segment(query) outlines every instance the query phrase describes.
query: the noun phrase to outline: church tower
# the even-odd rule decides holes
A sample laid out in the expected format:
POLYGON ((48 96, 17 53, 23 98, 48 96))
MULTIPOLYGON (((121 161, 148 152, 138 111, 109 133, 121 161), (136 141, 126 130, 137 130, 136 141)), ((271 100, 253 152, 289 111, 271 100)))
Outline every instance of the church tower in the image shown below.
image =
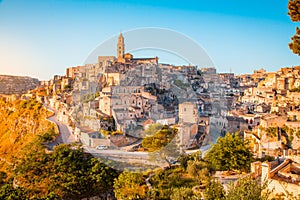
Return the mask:
POLYGON ((124 38, 121 32, 118 38, 117 53, 117 57, 120 58, 124 58, 125 47, 124 42, 124 38))

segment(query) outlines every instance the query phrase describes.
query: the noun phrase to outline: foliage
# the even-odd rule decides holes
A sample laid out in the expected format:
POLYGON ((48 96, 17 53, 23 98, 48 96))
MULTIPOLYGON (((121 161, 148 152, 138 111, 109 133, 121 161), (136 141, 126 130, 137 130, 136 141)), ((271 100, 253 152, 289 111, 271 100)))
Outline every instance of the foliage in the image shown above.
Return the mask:
POLYGON ((281 193, 274 195, 276 196, 271 199, 274 200, 287 200, 285 199, 292 200, 298 200, 300 199, 300 195, 296 195, 298 196, 292 195, 294 194, 287 191, 284 192, 286 193, 281 193))
POLYGON ((148 198, 153 199, 200 199, 200 197, 192 191, 192 187, 199 186, 199 183, 207 183, 214 171, 208 163, 201 159, 199 151, 190 155, 184 154, 180 155, 179 159, 178 159, 181 165, 179 165, 157 171, 154 176, 150 180, 151 184, 153 188, 149 193, 148 198))
POLYGON ((204 196, 206 200, 225 200, 225 191, 222 185, 219 181, 211 180, 207 185, 204 192, 204 196))
POLYGON ((85 103, 95 100, 96 94, 92 93, 84 95, 81 97, 81 101, 84 103, 85 103))
POLYGON ((5 183, 5 179, 7 178, 7 174, 4 172, 0 171, 0 185, 1 185, 5 183))
POLYGON ((22 188, 29 192, 27 196, 31 198, 34 196, 41 198, 54 194, 63 199, 74 199, 92 196, 103 193, 112 189, 113 179, 117 176, 116 172, 108 167, 100 161, 85 154, 82 148, 71 147, 70 145, 60 145, 54 148, 54 152, 49 154, 45 153, 45 147, 35 142, 35 145, 28 145, 24 150, 24 154, 19 157, 15 163, 15 167, 13 171, 14 175, 14 181, 22 188))
POLYGON ((64 90, 68 90, 72 89, 71 85, 65 85, 64 88, 64 90))
POLYGON ((181 80, 177 79, 175 81, 174 79, 174 84, 180 88, 185 90, 187 88, 191 86, 188 84, 183 83, 181 80))
POLYGON ((178 189, 181 191, 175 191, 181 194, 177 194, 182 196, 184 192, 181 190, 186 190, 181 188, 191 188, 199 184, 199 182, 192 177, 187 174, 187 172, 180 167, 175 167, 174 169, 170 168, 162 170, 157 171, 154 176, 150 179, 153 188, 151 191, 150 195, 150 199, 170 199, 170 196, 175 192, 173 191, 178 189))
POLYGON ((187 170, 188 174, 195 178, 197 181, 198 179, 200 183, 205 184, 209 181, 210 177, 213 173, 214 171, 208 163, 204 161, 193 160, 189 160, 188 163, 187 170))
POLYGON ((230 184, 228 193, 225 200, 267 200, 269 197, 269 193, 270 192, 266 191, 267 183, 266 183, 262 185, 255 180, 254 180, 249 176, 244 178, 240 178, 235 184, 233 183, 230 184))
POLYGON ((218 138, 216 144, 214 144, 205 156, 205 160, 206 160, 217 170, 222 170, 220 171, 229 170, 234 170, 249 171, 252 158, 252 154, 249 149, 245 143, 240 137, 238 134, 232 134, 228 133, 222 138, 223 137, 218 138))
POLYGON ((7 173, 7 168, 10 168, 10 165, 6 165, 11 162, 11 157, 19 154, 26 145, 30 143, 37 138, 40 138, 41 142, 45 142, 50 141, 57 135, 58 131, 53 123, 46 119, 51 115, 51 112, 45 109, 41 103, 35 100, 31 100, 23 101, 19 100, 11 103, 0 100, 0 149, 1 159, 6 161, 1 170, 7 173))
POLYGON ((145 184, 145 180, 141 174, 136 172, 133 172, 125 171, 121 173, 117 179, 115 179, 114 185, 114 189, 115 195, 117 199, 143 199, 146 197, 147 191, 147 187, 145 184))
POLYGON ((295 133, 298 139, 299 137, 300 139, 300 130, 297 130, 299 131, 295 131, 297 132, 295 133))
POLYGON ((288 7, 288 14, 293 22, 299 22, 300 20, 300 0, 289 0, 288 7))
POLYGON ((172 191, 172 193, 170 197, 171 200, 194 200, 198 199, 196 195, 193 192, 191 188, 181 187, 179 188, 174 188, 172 191))
POLYGON ((265 162, 266 161, 271 162, 275 160, 275 157, 267 155, 266 155, 262 158, 257 158, 256 160, 261 162, 265 162))
POLYGON ((99 160, 84 152, 82 148, 70 145, 60 145, 54 148, 54 152, 48 152, 45 145, 48 141, 52 141, 57 134, 54 124, 46 119, 51 113, 46 110, 41 103, 34 100, 22 101, 18 101, 11 103, 4 102, 0 100, 0 144, 1 160, 5 161, 6 165, 0 164, 3 169, 0 175, 0 199, 79 199, 107 193, 112 191, 113 187, 113 180, 117 175, 116 171, 110 168, 99 160))
POLYGON ((101 129, 100 132, 100 134, 103 134, 106 138, 109 134, 110 136, 112 132, 107 130, 101 129))
POLYGON ((288 91, 293 92, 300 92, 300 88, 298 87, 296 88, 291 89, 288 91))
POLYGON ((266 130, 267 133, 273 138, 278 136, 279 129, 278 131, 279 128, 277 127, 268 127, 266 130))
POLYGON ((159 123, 155 123, 157 124, 150 124, 146 130, 143 132, 148 136, 149 136, 153 135, 163 128, 163 125, 159 123))
POLYGON ((29 199, 28 196, 28 192, 22 188, 20 187, 13 188, 15 187, 13 187, 11 182, 4 184, 0 189, 0 199, 18 200, 22 199, 26 200, 29 199))
MULTIPOLYGON (((300 0, 289 0, 288 7, 288 13, 290 17, 293 22, 299 22, 300 20, 300 0)), ((295 35, 292 37, 291 38, 292 42, 289 43, 289 47, 295 54, 300 55, 300 30, 297 26, 295 35)))
POLYGON ((161 129, 153 135, 151 136, 146 137, 142 142, 142 146, 150 152, 154 152, 159 150, 169 144, 177 134, 178 133, 178 129, 174 128, 170 128, 167 126, 163 126, 162 129, 161 129))
POLYGON ((152 162, 160 163, 164 165, 164 164, 168 164, 170 168, 173 163, 178 158, 180 154, 180 150, 176 141, 176 139, 172 139, 169 143, 166 144, 166 146, 162 146, 160 150, 159 148, 159 151, 151 152, 149 154, 149 160, 152 162))
POLYGON ((181 166, 184 170, 186 170, 188 165, 188 161, 192 160, 196 161, 200 161, 201 159, 201 154, 203 154, 199 151, 191 154, 181 154, 178 159, 179 162, 181 166))
POLYGON ((57 135, 57 132, 55 131, 55 127, 53 126, 49 128, 49 130, 44 133, 38 135, 39 138, 42 143, 50 142, 54 140, 57 135))

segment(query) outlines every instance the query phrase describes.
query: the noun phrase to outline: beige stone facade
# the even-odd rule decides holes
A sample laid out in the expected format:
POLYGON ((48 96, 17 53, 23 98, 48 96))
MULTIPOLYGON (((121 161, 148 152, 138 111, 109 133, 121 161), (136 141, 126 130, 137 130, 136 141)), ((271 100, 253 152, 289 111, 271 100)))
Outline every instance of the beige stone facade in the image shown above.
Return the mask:
POLYGON ((196 104, 189 102, 185 102, 180 104, 179 105, 179 113, 178 115, 179 119, 179 123, 198 123, 198 111, 196 105, 196 104))

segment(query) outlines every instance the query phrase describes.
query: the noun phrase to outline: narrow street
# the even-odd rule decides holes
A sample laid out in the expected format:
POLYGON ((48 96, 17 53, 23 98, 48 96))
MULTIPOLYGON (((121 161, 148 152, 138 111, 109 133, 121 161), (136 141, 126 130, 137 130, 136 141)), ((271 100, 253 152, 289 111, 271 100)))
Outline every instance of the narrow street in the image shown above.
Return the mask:
POLYGON ((75 141, 74 137, 71 132, 71 131, 67 125, 63 123, 58 121, 56 118, 56 113, 55 115, 49 118, 49 120, 57 124, 59 130, 59 134, 55 141, 57 143, 64 143, 68 144, 76 142, 75 141))
POLYGON ((65 124, 57 120, 57 111, 49 107, 44 105, 46 109, 50 110, 50 111, 54 112, 54 114, 53 116, 48 118, 49 121, 53 122, 57 125, 59 132, 58 136, 56 138, 53 142, 48 144, 49 148, 52 149, 53 149, 54 146, 64 143, 66 144, 70 144, 75 142, 75 139, 71 132, 70 128, 65 124))

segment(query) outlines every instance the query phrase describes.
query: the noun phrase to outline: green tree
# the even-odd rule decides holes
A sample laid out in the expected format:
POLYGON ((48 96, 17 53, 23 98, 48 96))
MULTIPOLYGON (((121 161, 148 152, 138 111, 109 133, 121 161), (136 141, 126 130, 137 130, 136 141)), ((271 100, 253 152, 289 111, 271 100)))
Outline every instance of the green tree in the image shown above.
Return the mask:
POLYGON ((153 135, 163 128, 163 125, 159 123, 155 123, 157 124, 150 124, 146 130, 144 132, 146 136, 151 136, 153 135))
POLYGON ((171 200, 194 200, 199 199, 193 192, 191 188, 181 187, 179 188, 174 188, 172 191, 172 193, 170 197, 171 200))
POLYGON ((240 178, 236 183, 232 183, 229 185, 229 189, 228 193, 226 197, 226 200, 268 200, 269 198, 269 192, 266 190, 267 184, 262 185, 255 180, 249 176, 244 178, 240 178))
MULTIPOLYGON (((288 14, 293 22, 299 22, 300 20, 300 0, 289 0, 288 7, 288 14)), ((292 40, 289 44, 289 47, 295 54, 300 55, 300 30, 297 26, 295 35, 291 37, 291 41, 292 40)))
POLYGON ((207 162, 195 160, 189 160, 188 162, 187 171, 189 175, 190 175, 200 182, 200 183, 205 184, 209 181, 211 174, 212 176, 213 170, 207 162))
POLYGON ((188 165, 188 161, 192 160, 196 161, 200 161, 202 159, 201 156, 202 155, 201 151, 197 151, 197 152, 190 154, 184 154, 186 153, 180 154, 180 155, 178 159, 179 162, 181 166, 184 170, 186 170, 188 165))
POLYGON ((4 172, 0 171, 0 186, 5 183, 5 179, 7 178, 7 174, 4 172))
POLYGON ((163 126, 163 128, 156 132, 154 135, 146 137, 142 142, 142 146, 148 150, 149 152, 153 152, 157 151, 166 146, 170 143, 177 134, 178 133, 178 129, 174 128, 170 128, 167 126, 163 126))
POLYGON ((136 172, 133 172, 125 171, 121 173, 117 179, 115 179, 114 186, 115 197, 118 199, 143 199, 146 197, 147 191, 147 185, 145 184, 145 180, 141 174, 136 172))
POLYGON ((43 145, 37 143, 31 150, 27 147, 23 155, 20 156, 20 160, 16 162, 14 172, 15 182, 22 188, 28 190, 30 194, 30 198, 35 197, 48 199, 55 194, 59 199, 77 199, 94 196, 99 194, 103 194, 112 190, 113 181, 117 174, 115 171, 107 166, 99 160, 84 153, 82 148, 76 147, 69 145, 60 145, 54 148, 54 153, 46 153, 43 145))
POLYGON ((252 154, 247 146, 237 133, 233 134, 228 133, 223 137, 218 138, 216 144, 214 144, 205 156, 205 160, 206 160, 217 170, 225 171, 234 170, 248 171, 250 170, 250 166, 252 159, 252 154))
POLYGON ((29 199, 28 194, 28 192, 21 187, 17 187, 15 188, 13 187, 11 182, 9 182, 1 186, 0 191, 0 199, 17 200, 23 199, 25 200, 29 199))
POLYGON ((207 185, 204 192, 204 196, 206 200, 225 200, 225 194, 226 194, 224 189, 222 185, 219 181, 211 180, 207 185))

